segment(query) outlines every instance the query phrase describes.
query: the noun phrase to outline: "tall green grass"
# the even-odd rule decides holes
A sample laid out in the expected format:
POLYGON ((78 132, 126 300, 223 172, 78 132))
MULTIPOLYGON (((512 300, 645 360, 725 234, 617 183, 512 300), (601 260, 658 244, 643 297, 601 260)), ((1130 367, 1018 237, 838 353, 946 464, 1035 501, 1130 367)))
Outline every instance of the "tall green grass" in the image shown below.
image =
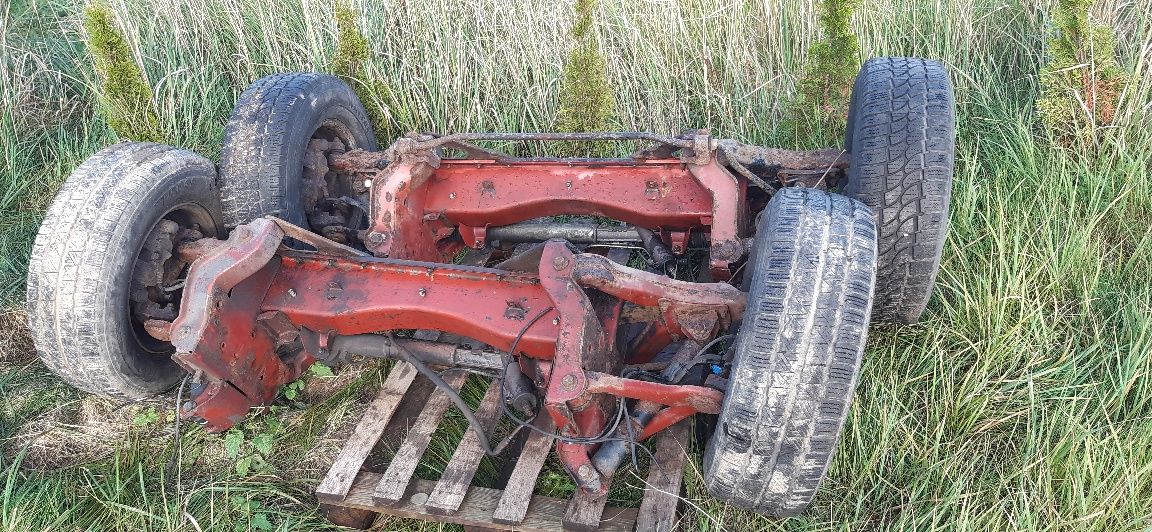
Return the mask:
MULTIPOLYGON (((778 523, 717 503, 702 493, 698 472, 688 471, 687 529, 1037 529, 1134 530, 1152 527, 1152 195, 1147 182, 1152 160, 1152 3, 1105 0, 1093 15, 1117 29, 1120 64, 1130 75, 1114 125, 1095 154, 1049 148, 1033 112, 1051 2, 994 1, 864 0, 852 22, 864 56, 913 55, 944 59, 956 85, 961 118, 950 232, 935 296, 923 324, 873 332, 852 414, 834 466, 813 508, 798 519, 778 523)), ((62 451, 61 469, 45 469, 32 429, 70 437, 94 422, 81 414, 100 402, 69 391, 26 355, 26 343, 0 346, 0 436, 3 440, 0 528, 9 530, 70 529, 259 530, 258 514, 276 528, 311 528, 323 524, 309 495, 321 465, 300 474, 293 465, 312 460, 311 448, 334 452, 326 427, 348 422, 377 377, 371 376, 323 405, 274 413, 290 421, 277 440, 279 459, 259 474, 239 475, 225 462, 217 439, 192 430, 183 441, 192 454, 180 487, 161 473, 172 447, 168 424, 109 431, 103 444, 62 451)), ((814 4, 795 0, 601 0, 598 20, 619 122, 626 128, 672 132, 697 126, 751 142, 776 143, 785 137, 781 125, 814 37, 814 4)), ((390 88, 387 99, 389 135, 412 130, 533 131, 554 123, 572 4, 525 0, 357 2, 372 54, 366 74, 390 88)), ((154 91, 158 117, 169 142, 215 157, 230 106, 249 81, 276 71, 325 69, 336 45, 331 2, 249 2, 237 0, 110 0, 116 20, 154 91)), ((27 251, 44 206, 69 170, 114 138, 95 110, 99 92, 82 44, 79 0, 28 0, 0 7, 0 285, 0 307, 19 306, 27 251)), ((384 529, 421 526, 392 520, 384 529)))

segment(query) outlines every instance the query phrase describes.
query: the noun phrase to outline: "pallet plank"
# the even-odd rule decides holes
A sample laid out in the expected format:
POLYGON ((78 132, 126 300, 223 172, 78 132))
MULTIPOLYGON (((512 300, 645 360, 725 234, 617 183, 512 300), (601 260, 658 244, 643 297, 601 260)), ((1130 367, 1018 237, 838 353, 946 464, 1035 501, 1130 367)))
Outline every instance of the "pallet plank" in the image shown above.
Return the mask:
MULTIPOLYGON (((496 522, 492 517, 502 495, 501 490, 471 486, 458 512, 444 516, 436 516, 437 521, 462 525, 529 532, 558 532, 562 530, 562 521, 567 501, 538 495, 531 498, 526 517, 519 523, 512 525, 496 522)), ((428 520, 429 516, 424 509, 425 496, 434 489, 436 482, 416 478, 410 485, 405 498, 394 506, 380 506, 371 499, 374 488, 378 483, 382 474, 365 472, 357 478, 347 496, 341 501, 335 501, 342 506, 369 510, 399 517, 428 520)), ((617 532, 632 531, 637 510, 633 508, 608 508, 599 530, 606 532, 617 532)), ((322 495, 317 495, 321 502, 334 502, 322 495)))
MULTIPOLYGON (((493 520, 498 523, 517 524, 524 520, 529 508, 538 476, 550 451, 554 438, 534 430, 529 436, 522 449, 520 456, 495 509, 493 520)), ((546 433, 550 434, 555 430, 550 415, 543 413, 536 418, 535 426, 546 433)))
MULTIPOLYGON (((376 502, 384 504, 395 503, 403 497, 407 487, 431 439, 433 433, 439 425, 445 412, 452 403, 447 392, 441 389, 436 389, 429 398, 427 403, 408 433, 376 487, 373 497, 376 502)), ((456 371, 448 374, 442 378, 452 389, 458 391, 467 379, 467 373, 456 371)))
POLYGON ((643 498, 638 514, 636 528, 636 532, 665 532, 674 529, 677 519, 677 509, 693 420, 689 418, 676 424, 657 435, 655 455, 658 462, 650 465, 643 498))
POLYGON ((377 397, 362 416, 353 433, 337 456, 328 473, 316 490, 318 496, 322 494, 339 500, 347 495, 364 462, 379 439, 401 400, 417 373, 416 368, 408 363, 399 361, 390 371, 377 397))
POLYGON ((577 489, 568 504, 563 522, 565 529, 583 532, 594 532, 600 529, 601 519, 604 513, 608 495, 608 490, 611 484, 611 478, 603 479, 608 485, 602 494, 596 495, 577 489))
MULTIPOLYGON (((476 432, 469 428, 453 455, 425 505, 430 512, 442 514, 454 512, 458 510, 480 463, 485 455, 476 432)), ((500 408, 502 399, 499 380, 493 380, 475 413, 485 432, 490 434, 499 420, 500 408)))

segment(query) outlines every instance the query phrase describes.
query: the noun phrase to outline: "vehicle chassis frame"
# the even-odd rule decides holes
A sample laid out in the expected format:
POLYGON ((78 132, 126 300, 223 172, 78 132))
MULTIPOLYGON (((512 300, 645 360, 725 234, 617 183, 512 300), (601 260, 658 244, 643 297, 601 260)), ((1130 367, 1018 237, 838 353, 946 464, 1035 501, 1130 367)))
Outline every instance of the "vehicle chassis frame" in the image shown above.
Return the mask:
MULTIPOLYGON (((593 460, 597 445, 578 442, 603 432, 619 398, 637 400, 624 428, 641 440, 697 412, 718 414, 725 393, 716 387, 664 383, 618 376, 624 365, 645 363, 675 340, 684 342, 671 363, 688 363, 700 348, 742 317, 746 295, 728 283, 691 283, 619 264, 602 255, 574 252, 564 240, 549 240, 535 250, 539 257, 535 273, 447 264, 463 247, 484 248, 486 229, 542 216, 584 214, 607 216, 658 232, 680 252, 692 230, 710 236, 709 270, 713 278, 731 279, 733 266, 745 255, 747 176, 730 174, 726 165, 744 175, 748 165, 829 172, 842 167, 843 152, 790 152, 768 148, 727 147, 701 131, 673 138, 644 134, 477 134, 404 137, 383 152, 354 151, 330 157, 331 169, 362 178, 371 191, 370 227, 360 234, 371 256, 269 216, 235 228, 226 242, 208 238, 182 244, 176 251, 191 262, 178 317, 171 323, 149 321, 145 329, 176 346, 175 360, 193 375, 193 386, 181 414, 219 432, 237 424, 252 406, 271 403, 280 386, 297 378, 315 361, 333 359, 333 344, 341 337, 407 329, 432 329, 474 339, 504 353, 504 370, 514 361, 540 392, 545 411, 558 429, 557 456, 582 489, 600 493, 618 461, 593 460), (659 147, 626 159, 521 159, 465 143, 484 140, 649 140, 659 147), (621 325, 631 320, 623 315, 625 302, 642 309, 647 325, 624 357, 617 343, 621 325), (442 146, 466 152, 468 160, 441 159, 442 146), (284 245, 287 237, 317 249, 303 252, 284 245), (511 175, 533 186, 508 184, 511 175)), ((377 335, 381 342, 392 342, 391 336, 377 335)))

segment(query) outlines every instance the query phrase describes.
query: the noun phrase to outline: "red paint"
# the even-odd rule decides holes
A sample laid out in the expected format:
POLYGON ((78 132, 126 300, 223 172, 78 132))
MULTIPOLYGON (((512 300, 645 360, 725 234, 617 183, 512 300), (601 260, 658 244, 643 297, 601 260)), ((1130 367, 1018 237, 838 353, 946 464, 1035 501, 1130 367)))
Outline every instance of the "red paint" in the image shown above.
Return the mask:
POLYGON ((436 167, 426 160, 397 162, 375 173, 372 190, 373 221, 366 244, 375 255, 406 259, 446 262, 463 246, 483 247, 485 229, 552 215, 585 215, 604 216, 668 234, 675 248, 684 248, 690 231, 702 231, 711 235, 711 267, 718 278, 730 278, 729 264, 738 260, 743 252, 741 237, 746 233, 744 207, 745 183, 714 161, 702 165, 684 164, 678 159, 636 160, 616 161, 547 161, 441 160, 436 167))

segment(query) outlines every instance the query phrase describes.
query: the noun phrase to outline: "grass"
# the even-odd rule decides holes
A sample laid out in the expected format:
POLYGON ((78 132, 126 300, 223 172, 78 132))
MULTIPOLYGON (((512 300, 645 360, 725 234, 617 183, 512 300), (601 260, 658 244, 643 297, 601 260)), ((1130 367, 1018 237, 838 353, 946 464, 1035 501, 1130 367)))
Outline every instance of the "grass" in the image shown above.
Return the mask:
MULTIPOLYGON (((956 529, 1137 530, 1152 525, 1152 244, 1151 133, 1145 125, 1152 115, 1152 9, 1147 2, 1101 2, 1093 16, 1116 29, 1119 63, 1129 77, 1111 126, 1091 154, 1046 146, 1034 113, 1051 3, 863 0, 852 23, 864 56, 915 55, 944 59, 958 88, 960 127, 950 232, 935 296, 921 325, 873 331, 852 413, 834 465, 814 506, 800 518, 777 522, 720 504, 702 492, 698 470, 688 471, 686 529, 956 529)), ((72 390, 47 373, 31 354, 19 311, 27 252, 45 205, 69 171, 115 136, 94 109, 101 96, 82 44, 80 0, 25 0, 0 7, 0 300, 0 529, 213 530, 316 529, 326 526, 309 493, 382 375, 379 366, 360 367, 308 382, 319 391, 250 417, 245 435, 275 434, 267 465, 240 475, 220 438, 194 430, 184 432, 180 475, 164 471, 174 451, 169 397, 122 408, 72 390)), ((618 120, 624 128, 672 132, 697 126, 749 142, 778 143, 787 107, 811 44, 816 13, 811 2, 648 1, 603 0, 598 20, 618 120)), ((432 1, 357 3, 371 51, 365 74, 390 89, 387 119, 395 130, 533 131, 553 124, 564 58, 572 5, 534 0, 432 1)), ((215 158, 230 106, 247 83, 272 71, 324 69, 337 45, 331 3, 221 0, 111 0, 114 19, 153 90, 157 116, 169 142, 215 158)), ((409 521, 387 521, 378 529, 437 529, 409 521)), ((548 477, 544 488, 563 492, 565 480, 548 477)), ((452 438, 442 436, 436 454, 444 456, 452 438)), ((818 134, 795 145, 817 145, 818 134)))

